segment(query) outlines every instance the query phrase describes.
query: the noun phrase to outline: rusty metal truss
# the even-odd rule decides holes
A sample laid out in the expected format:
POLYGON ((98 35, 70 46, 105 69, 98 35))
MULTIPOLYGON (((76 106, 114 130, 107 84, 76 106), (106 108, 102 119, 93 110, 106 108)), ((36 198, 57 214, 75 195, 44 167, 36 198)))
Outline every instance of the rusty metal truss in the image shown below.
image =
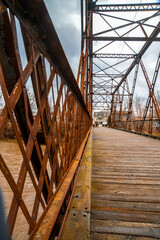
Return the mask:
POLYGON ((151 11, 160 10, 160 7, 158 3, 150 3, 132 4, 102 4, 96 4, 92 2, 89 6, 89 10, 90 9, 94 12, 98 11, 99 12, 103 12, 116 11, 114 12, 123 11, 151 11))
MULTIPOLYGON (((88 41, 88 62, 92 65, 88 68, 91 72, 92 82, 92 111, 110 111, 110 119, 109 117, 110 126, 122 128, 123 124, 121 123, 124 121, 128 122, 138 120, 138 117, 134 113, 133 105, 135 92, 135 88, 138 88, 137 81, 141 80, 141 84, 148 86, 148 92, 141 87, 139 93, 146 91, 145 95, 147 100, 146 107, 143 114, 139 120, 141 121, 139 131, 146 131, 152 134, 152 126, 147 131, 145 126, 145 120, 150 120, 151 126, 154 118, 159 125, 160 115, 160 107, 157 101, 155 93, 157 89, 156 82, 159 71, 159 63, 160 31, 160 24, 159 20, 160 12, 160 3, 141 3, 125 4, 123 0, 117 2, 119 4, 108 4, 104 1, 95 1, 89 0, 84 2, 83 0, 81 1, 82 9, 81 13, 82 17, 82 39, 88 41), (149 49, 153 49, 154 59, 150 55, 150 61, 152 61, 152 69, 148 70, 146 64, 147 54, 151 54, 149 49), (149 76, 154 78, 151 83, 149 76), (82 11, 85 6, 86 11, 82 11), (89 15, 91 20, 88 22, 89 15)), ((124 124, 124 129, 135 130, 134 124, 124 124)))
POLYGON ((43 1, 30 0, 28 1, 16 1, 5 0, 0 2, 0 86, 2 91, 5 104, 0 114, 0 135, 2 136, 8 123, 12 125, 22 157, 22 162, 19 173, 18 180, 15 180, 11 170, 7 164, 3 155, 0 155, 0 168, 10 187, 13 192, 13 197, 7 218, 8 228, 10 236, 12 236, 20 208, 22 213, 28 224, 28 232, 31 240, 37 237, 36 233, 41 230, 41 226, 47 214, 52 214, 52 220, 49 224, 46 235, 42 234, 40 239, 47 239, 56 235, 66 210, 71 195, 76 174, 87 138, 92 122, 90 101, 90 97, 84 99, 81 93, 86 79, 82 76, 86 69, 80 71, 77 84, 47 10, 43 1), (23 198, 23 192, 27 179, 27 175, 34 189, 33 204, 31 214, 26 204, 23 198), (26 62, 24 66, 23 62, 23 57, 21 53, 20 47, 23 41, 26 57, 26 62), (49 207, 53 205, 55 206, 53 213, 49 207), (22 38, 20 43, 18 37, 21 33, 22 38), (39 217, 39 209, 43 210, 39 217))

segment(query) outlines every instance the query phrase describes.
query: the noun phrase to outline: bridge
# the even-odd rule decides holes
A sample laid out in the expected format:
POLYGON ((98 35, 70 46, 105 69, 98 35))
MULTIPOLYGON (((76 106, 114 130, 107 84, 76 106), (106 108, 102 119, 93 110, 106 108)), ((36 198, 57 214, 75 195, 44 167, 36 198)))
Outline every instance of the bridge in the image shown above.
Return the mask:
POLYGON ((129 4, 122 0, 116 4, 112 4, 108 1, 81 0, 81 54, 76 79, 73 73, 45 4, 42 0, 23 1, 17 0, 0 0, 0 87, 3 106, 0 113, 0 134, 2 138, 9 123, 12 127, 21 157, 20 166, 16 177, 11 166, 13 159, 12 152, 7 153, 11 155, 8 161, 0 149, 0 168, 3 175, 0 179, 8 184, 11 194, 10 204, 6 211, 7 219, 6 223, 7 231, 0 235, 2 239, 7 239, 6 233, 13 239, 55 239, 59 240, 86 239, 112 239, 120 240, 124 239, 145 240, 160 238, 160 200, 159 187, 160 169, 159 165, 160 147, 160 101, 158 97, 158 93, 160 86, 158 81, 160 64, 160 24, 159 20, 160 10, 160 3, 155 1, 148 3, 141 1, 137 3, 131 0, 129 4), (93 127, 93 116, 96 111, 109 114, 107 127, 93 127), (25 190, 28 185, 30 190, 31 203, 28 207, 25 190), (136 91, 141 93, 145 100, 144 108, 136 95, 136 91), (17 220, 24 219, 26 232, 20 224, 21 220, 17 220), (17 238, 15 232, 20 227, 20 233, 17 238), (137 102, 137 112, 133 105, 137 102))

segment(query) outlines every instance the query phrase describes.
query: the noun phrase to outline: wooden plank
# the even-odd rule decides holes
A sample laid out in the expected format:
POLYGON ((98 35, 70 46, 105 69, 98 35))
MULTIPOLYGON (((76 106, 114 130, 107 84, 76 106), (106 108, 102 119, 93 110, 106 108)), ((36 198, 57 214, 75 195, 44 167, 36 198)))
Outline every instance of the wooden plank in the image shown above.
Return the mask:
POLYGON ((114 176, 123 177, 147 177, 145 178, 150 177, 156 178, 155 177, 159 178, 160 176, 160 174, 152 174, 146 173, 148 174, 144 173, 136 173, 138 172, 133 173, 121 172, 123 173, 117 172, 111 172, 111 171, 107 173, 108 172, 103 171, 105 172, 101 171, 96 171, 95 173, 92 169, 93 176, 92 174, 93 177, 98 175, 98 177, 106 177, 111 175, 114 179, 114 176))
POLYGON ((95 209, 104 210, 104 212, 106 208, 117 209, 124 209, 124 212, 126 209, 131 211, 131 210, 143 212, 143 211, 146 212, 146 211, 151 212, 156 212, 160 213, 160 204, 155 203, 137 202, 129 202, 125 201, 125 205, 123 201, 109 201, 101 199, 101 201, 100 201, 96 199, 92 199, 92 206, 91 206, 93 210, 95 209))
POLYGON ((136 175, 131 174, 127 174, 123 175, 118 174, 118 173, 114 175, 112 174, 111 176, 111 173, 105 174, 101 173, 101 175, 96 172, 97 173, 93 173, 92 171, 92 180, 94 180, 94 178, 100 179, 104 179, 105 176, 105 179, 110 179, 114 180, 115 178, 115 180, 120 179, 118 180, 122 179, 121 180, 125 179, 129 180, 127 179, 134 180, 153 180, 153 181, 157 180, 158 183, 159 181, 160 175, 144 175, 140 174, 142 175, 134 174, 136 175))
POLYGON ((115 209, 108 208, 104 209, 106 210, 92 209, 92 213, 91 218, 96 220, 108 220, 125 221, 134 222, 151 223, 160 223, 160 213, 147 212, 129 211, 126 209, 115 209))
POLYGON ((94 128, 93 137, 92 177, 91 210, 91 240, 108 239, 116 240, 129 239, 139 240, 142 239, 146 240, 160 237, 160 165, 160 142, 154 139, 150 139, 143 136, 135 135, 107 128, 94 128))
POLYGON ((94 199, 98 199, 99 201, 101 200, 118 201, 123 201, 124 203, 127 202, 139 202, 152 203, 156 203, 160 204, 160 197, 155 195, 146 196, 130 195, 126 195, 125 193, 123 194, 106 194, 98 193, 91 196, 91 197, 94 201, 94 199))
POLYGON ((101 220, 97 220, 93 219, 95 220, 91 220, 91 232, 98 232, 110 234, 118 234, 127 235, 138 236, 149 237, 158 238, 159 240, 160 232, 160 224, 142 223, 138 223, 123 221, 117 221, 101 220))
POLYGON ((153 238, 145 237, 140 237, 128 235, 126 239, 126 235, 121 235, 111 234, 97 233, 93 232, 92 234, 91 232, 91 239, 94 240, 127 240, 125 239, 130 240, 153 240, 153 238))
POLYGON ((91 179, 94 184, 105 183, 105 185, 110 184, 116 184, 114 185, 118 184, 133 185, 144 185, 142 186, 146 185, 148 185, 146 186, 151 185, 152 188, 152 184, 154 186, 159 186, 160 184, 160 183, 159 179, 153 180, 155 179, 150 179, 148 180, 147 178, 147 180, 143 178, 144 179, 136 179, 138 178, 132 179, 121 179, 117 178, 115 179, 109 178, 109 179, 105 177, 105 179, 103 178, 95 177, 91 179))

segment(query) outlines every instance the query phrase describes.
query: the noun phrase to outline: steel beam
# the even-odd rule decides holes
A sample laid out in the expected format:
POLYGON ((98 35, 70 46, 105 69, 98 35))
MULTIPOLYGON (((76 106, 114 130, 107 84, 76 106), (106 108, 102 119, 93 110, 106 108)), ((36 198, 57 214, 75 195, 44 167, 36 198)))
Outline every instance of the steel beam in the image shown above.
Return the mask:
POLYGON ((106 36, 102 37, 96 37, 92 36, 94 37, 90 37, 88 38, 94 41, 153 41, 151 42, 156 41, 160 41, 160 39, 159 37, 155 38, 157 37, 149 37, 151 38, 147 37, 111 37, 113 36, 109 37, 104 37, 106 36))
POLYGON ((150 39, 157 37, 158 33, 159 35, 160 29, 160 22, 156 25, 158 26, 154 29, 149 38, 148 41, 144 42, 146 43, 144 44, 136 58, 131 64, 127 71, 124 75, 124 76, 119 83, 113 92, 114 94, 117 91, 123 82, 127 77, 130 73, 136 64, 139 59, 141 59, 141 58, 146 51, 152 43, 152 40, 150 39))
POLYGON ((112 5, 107 4, 99 5, 93 4, 91 10, 94 12, 117 12, 121 11, 119 12, 130 11, 155 11, 160 10, 160 3, 146 3, 144 4, 110 4, 112 5))
POLYGON ((129 59, 132 58, 136 58, 137 55, 135 54, 117 54, 119 53, 115 54, 111 54, 102 53, 98 54, 93 54, 92 57, 95 58, 125 58, 129 59))
POLYGON ((96 77, 103 77, 107 78, 105 77, 110 78, 120 78, 124 76, 125 75, 115 74, 94 74, 93 72, 93 76, 96 77))
MULTIPOLYGON (((99 96, 109 96, 113 95, 112 93, 95 93, 93 92, 94 95, 99 96)), ((114 95, 115 96, 131 96, 128 94, 114 94, 114 95)))

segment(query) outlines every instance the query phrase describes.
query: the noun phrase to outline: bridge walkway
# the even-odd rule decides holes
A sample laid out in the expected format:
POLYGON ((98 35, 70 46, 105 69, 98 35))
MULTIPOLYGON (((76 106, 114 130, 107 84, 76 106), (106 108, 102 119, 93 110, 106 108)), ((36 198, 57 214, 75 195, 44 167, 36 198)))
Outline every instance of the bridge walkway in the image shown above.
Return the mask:
POLYGON ((93 129, 93 142, 92 165, 92 173, 91 184, 92 188, 91 193, 91 220, 90 224, 91 230, 91 239, 96 240, 104 240, 115 239, 113 240, 132 239, 137 240, 141 239, 146 240, 153 239, 160 239, 160 141, 142 136, 103 127, 98 127, 93 129))

